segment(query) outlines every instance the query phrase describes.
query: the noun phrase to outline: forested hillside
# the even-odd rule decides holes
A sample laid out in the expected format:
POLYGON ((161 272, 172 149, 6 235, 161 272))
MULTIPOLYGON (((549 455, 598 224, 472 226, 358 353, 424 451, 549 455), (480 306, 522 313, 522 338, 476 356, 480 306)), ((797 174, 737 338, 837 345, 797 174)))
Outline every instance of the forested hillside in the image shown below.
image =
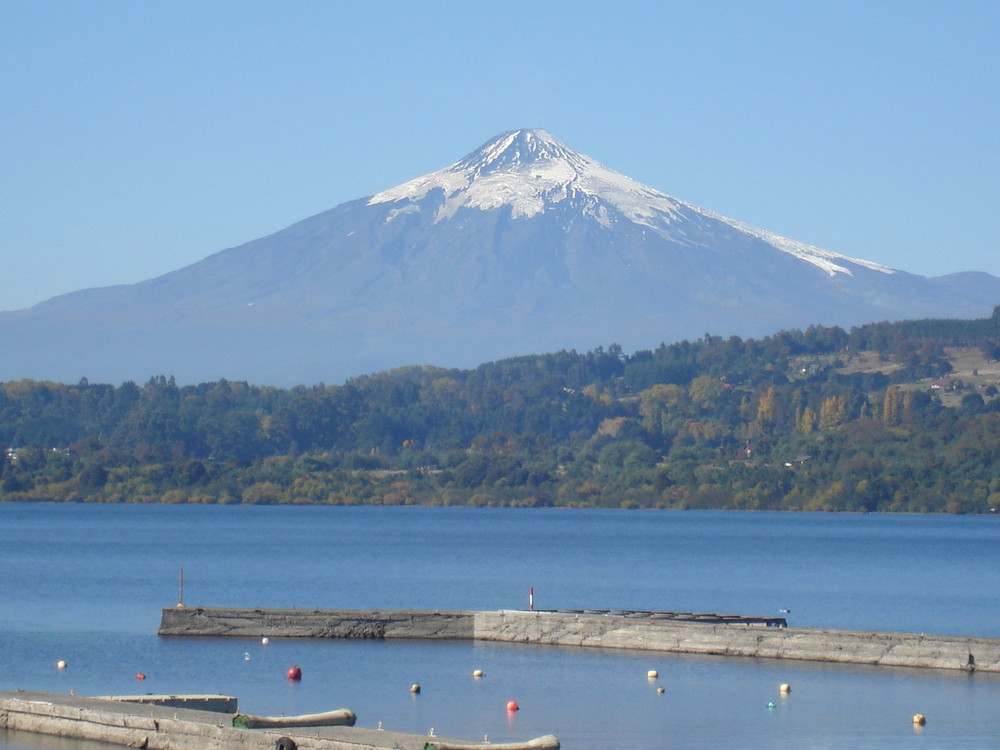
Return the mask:
POLYGON ((586 353, 567 352, 509 359, 466 370, 407 368, 355 379, 343 385, 283 389, 223 381, 180 387, 167 377, 152 377, 144 386, 17 381, 0 384, 0 440, 7 447, 0 470, 0 501, 22 501, 484 505, 950 512, 987 512, 1000 504, 1000 310, 979 321, 933 320, 875 324, 853 329, 814 327, 757 340, 707 336, 628 355, 615 345, 586 353))

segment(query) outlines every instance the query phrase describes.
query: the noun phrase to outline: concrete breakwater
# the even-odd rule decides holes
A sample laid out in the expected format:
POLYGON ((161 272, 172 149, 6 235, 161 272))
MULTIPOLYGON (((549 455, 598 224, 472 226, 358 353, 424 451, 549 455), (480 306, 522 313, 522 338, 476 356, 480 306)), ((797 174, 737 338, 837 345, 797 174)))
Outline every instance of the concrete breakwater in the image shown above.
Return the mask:
POLYGON ((331 610, 175 607, 162 609, 158 635, 249 636, 369 639, 474 639, 474 613, 449 611, 331 610))
MULTIPOLYGON (((233 727, 233 714, 124 700, 21 691, 0 692, 0 728, 94 741, 149 750, 306 750, 437 750, 445 747, 463 750, 484 750, 483 743, 350 726, 288 727, 273 730, 233 727)), ((548 735, 527 742, 491 745, 488 750, 558 750, 560 743, 554 736, 548 735)), ((202 697, 192 703, 205 702, 202 697)))
MULTIPOLYGON (((282 732, 236 729, 231 726, 232 715, 209 711, 130 702, 111 699, 16 691, 0 693, 0 728, 81 739, 152 750, 234 750, 238 748, 273 750, 288 730, 282 732)), ((367 743, 320 742, 315 736, 313 741, 297 743, 299 747, 329 750, 357 750, 371 746, 367 743)), ((423 744, 410 743, 412 749, 423 744)))
POLYGON ((761 626, 762 618, 739 618, 717 621, 678 618, 677 613, 604 613, 532 611, 490 611, 310 610, 177 607, 163 609, 159 634, 165 636, 292 637, 408 639, 469 639, 518 643, 644 650, 672 653, 718 655, 991 672, 1000 672, 1000 639, 896 633, 827 630, 761 626))

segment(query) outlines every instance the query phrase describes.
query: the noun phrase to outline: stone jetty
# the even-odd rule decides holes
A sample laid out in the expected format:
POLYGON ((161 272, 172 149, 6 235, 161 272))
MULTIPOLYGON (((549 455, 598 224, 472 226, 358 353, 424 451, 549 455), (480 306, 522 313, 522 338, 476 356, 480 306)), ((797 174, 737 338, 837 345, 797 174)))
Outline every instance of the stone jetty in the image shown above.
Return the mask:
POLYGON ((296 637, 327 638, 422 639, 458 639, 569 646, 645 650, 672 653, 790 659, 811 661, 991 672, 1000 672, 1000 639, 917 634, 794 628, 783 626, 784 619, 667 612, 601 611, 478 611, 327 610, 212 608, 188 607, 164 608, 159 633, 165 636, 296 637))
MULTIPOLYGON (((148 750, 435 750, 439 747, 479 750, 483 743, 349 726, 311 727, 287 727, 279 729, 250 729, 233 727, 233 713, 225 713, 144 702, 22 691, 0 692, 0 728, 95 741, 148 750)), ((549 735, 520 743, 492 746, 491 750, 505 749, 558 750, 560 741, 549 735)), ((198 705, 200 700, 189 700, 186 705, 198 705)))

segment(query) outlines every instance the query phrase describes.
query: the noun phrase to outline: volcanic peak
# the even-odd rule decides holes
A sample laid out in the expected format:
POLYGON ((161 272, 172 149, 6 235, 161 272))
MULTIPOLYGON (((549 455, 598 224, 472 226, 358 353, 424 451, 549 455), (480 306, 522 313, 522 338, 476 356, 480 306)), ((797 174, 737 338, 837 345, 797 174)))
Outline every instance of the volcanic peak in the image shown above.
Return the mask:
POLYGON ((503 133, 457 162, 451 168, 477 178, 498 172, 516 172, 521 170, 551 166, 551 162, 562 162, 579 173, 595 165, 592 160, 569 147, 543 129, 523 129, 503 133))
POLYGON ((609 230, 620 218, 652 230, 669 241, 688 246, 705 247, 706 241, 697 238, 691 230, 692 223, 717 222, 818 267, 830 276, 853 275, 851 265, 889 274, 894 271, 876 263, 844 256, 764 230, 681 201, 636 181, 575 150, 542 129, 522 129, 502 133, 452 165, 374 195, 367 204, 403 203, 388 215, 387 221, 420 208, 414 204, 428 200, 434 223, 451 218, 461 207, 489 211, 508 207, 512 218, 532 218, 572 199, 577 208, 609 230))
POLYGON ((461 207, 492 210, 509 205, 513 218, 530 218, 569 198, 578 198, 593 209, 599 201, 616 209, 632 221, 658 229, 676 219, 682 203, 631 179, 574 150, 542 129, 522 129, 501 134, 450 166, 377 194, 368 200, 369 205, 402 201, 417 202, 440 190, 442 199, 433 218, 435 222, 451 217, 461 207))

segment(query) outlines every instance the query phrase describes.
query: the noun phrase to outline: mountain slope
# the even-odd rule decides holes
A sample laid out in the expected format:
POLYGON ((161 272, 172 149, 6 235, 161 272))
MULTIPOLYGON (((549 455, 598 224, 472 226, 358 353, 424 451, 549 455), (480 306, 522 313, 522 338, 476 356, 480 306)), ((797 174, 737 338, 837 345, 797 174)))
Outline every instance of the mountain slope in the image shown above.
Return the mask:
POLYGON ((928 279, 816 248, 712 213, 646 187, 569 148, 543 130, 520 130, 500 135, 452 165, 365 199, 348 202, 268 236, 219 253, 177 271, 138 284, 88 290, 60 296, 24 311, 0 314, 0 346, 19 355, 0 361, 0 378, 139 380, 155 373, 174 374, 183 381, 231 378, 278 384, 339 380, 352 375, 407 364, 467 366, 509 355, 619 343, 627 349, 656 347, 660 342, 702 335, 757 335, 813 323, 851 325, 881 319, 984 316, 1000 299, 1000 279, 984 274, 928 279))

